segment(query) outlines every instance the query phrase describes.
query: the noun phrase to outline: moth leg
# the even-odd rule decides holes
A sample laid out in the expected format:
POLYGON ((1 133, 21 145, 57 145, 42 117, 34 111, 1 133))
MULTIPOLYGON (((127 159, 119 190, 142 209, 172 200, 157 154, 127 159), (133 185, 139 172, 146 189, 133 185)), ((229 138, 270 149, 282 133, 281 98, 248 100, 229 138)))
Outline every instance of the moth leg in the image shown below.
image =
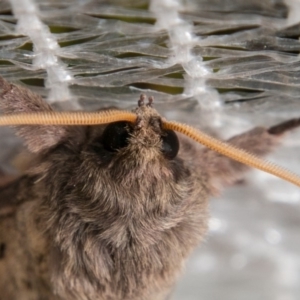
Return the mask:
MULTIPOLYGON (((288 121, 287 121, 269 128, 258 127, 239 135, 235 136, 227 141, 229 143, 239 148, 243 149, 260 157, 264 156, 270 153, 275 147, 279 145, 285 133, 299 126, 300 126, 300 119, 293 119, 288 121)), ((215 192, 218 192, 227 186, 233 184, 242 179, 245 172, 250 169, 249 167, 215 152, 215 151, 206 148, 201 150, 199 156, 200 160, 199 164, 204 170, 208 176, 210 184, 215 192)))

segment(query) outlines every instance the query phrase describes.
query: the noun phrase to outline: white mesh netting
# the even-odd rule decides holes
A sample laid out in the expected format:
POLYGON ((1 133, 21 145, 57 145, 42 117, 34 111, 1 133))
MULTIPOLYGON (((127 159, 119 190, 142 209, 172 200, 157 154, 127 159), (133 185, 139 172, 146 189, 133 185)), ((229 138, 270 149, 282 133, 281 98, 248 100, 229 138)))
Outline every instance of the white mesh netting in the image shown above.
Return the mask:
MULTIPOLYGON (((124 108, 133 108, 141 92, 155 96, 155 107, 168 118, 186 122, 223 138, 228 137, 257 125, 271 125, 290 118, 300 116, 300 62, 299 58, 300 4, 297 0, 282 1, 278 0, 177 0, 128 1, 56 0, 1 0, 0 5, 0 74, 8 80, 28 87, 63 109, 91 109, 114 105, 124 108)), ((211 212, 210 231, 206 242, 201 245, 189 262, 186 272, 174 293, 174 299, 194 300, 199 299, 234 299, 295 300, 299 298, 300 266, 300 190, 290 184, 254 170, 243 184, 230 189, 220 198, 211 200, 211 212)), ((300 174, 299 141, 300 134, 299 130, 287 138, 284 145, 270 158, 300 174)), ((20 143, 13 136, 10 130, 1 128, 1 141, 0 158, 4 169, 9 170, 8 160, 14 156, 20 143)))

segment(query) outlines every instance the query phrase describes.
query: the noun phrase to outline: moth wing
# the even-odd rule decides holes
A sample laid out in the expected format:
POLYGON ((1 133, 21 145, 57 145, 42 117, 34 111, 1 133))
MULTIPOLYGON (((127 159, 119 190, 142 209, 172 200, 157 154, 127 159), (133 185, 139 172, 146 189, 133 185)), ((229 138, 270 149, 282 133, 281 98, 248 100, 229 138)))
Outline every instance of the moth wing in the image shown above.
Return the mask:
MULTIPOLYGON (((52 107, 43 100, 38 94, 34 93, 27 88, 15 85, 10 83, 0 76, 0 109, 6 114, 20 113, 41 112, 53 111, 52 107)), ((63 126, 39 125, 35 126, 15 126, 18 135, 23 138, 28 149, 32 152, 36 153, 44 150, 58 143, 67 133, 67 128, 63 126)))

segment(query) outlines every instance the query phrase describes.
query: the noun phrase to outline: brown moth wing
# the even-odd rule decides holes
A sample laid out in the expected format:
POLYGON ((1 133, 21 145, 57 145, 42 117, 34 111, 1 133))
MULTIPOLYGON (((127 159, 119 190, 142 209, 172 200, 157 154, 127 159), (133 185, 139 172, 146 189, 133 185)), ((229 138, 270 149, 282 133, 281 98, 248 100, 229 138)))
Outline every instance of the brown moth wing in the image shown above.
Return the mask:
MULTIPOLYGON (((300 126, 300 119, 292 119, 276 125, 269 128, 257 127, 253 129, 229 139, 227 142, 237 147, 245 150, 259 157, 263 157, 270 153, 273 149, 279 145, 286 133, 300 126)), ((209 181, 212 187, 217 193, 229 185, 233 184, 243 178, 244 173, 250 168, 245 165, 237 162, 229 158, 219 154, 209 149, 204 149, 198 154, 201 158, 199 161, 201 168, 204 168, 209 177, 209 181)))
MULTIPOLYGON (((223 190, 226 186, 231 185, 242 179, 245 172, 250 169, 249 167, 217 153, 209 149, 203 149, 200 154, 202 158, 200 164, 205 169, 209 176, 211 184, 216 192, 218 193, 223 190)), ((231 138, 227 142, 256 155, 256 156, 263 157, 272 151, 275 147, 279 145, 281 138, 281 136, 269 134, 267 128, 258 127, 249 131, 231 138)))
POLYGON ((50 287, 49 265, 48 261, 49 257, 47 252, 48 246, 42 230, 43 227, 39 219, 37 205, 38 207, 38 196, 31 192, 32 180, 25 176, 9 183, 5 186, 0 187, 0 292, 0 300, 29 299, 35 300, 42 299, 59 299, 54 296, 50 287))
MULTIPOLYGON (((29 299, 58 299, 58 296, 53 296, 49 271, 49 248, 48 240, 44 234, 45 228, 44 222, 40 220, 41 210, 42 189, 36 185, 37 177, 33 174, 24 175, 14 180, 10 177, 2 173, 0 177, 0 293, 0 300, 29 299)), ((0 108, 6 114, 27 112, 46 111, 53 109, 38 95, 25 88, 17 86, 6 81, 4 78, 0 77, 0 108)), ((16 128, 17 132, 24 140, 28 148, 31 152, 40 154, 63 139, 67 132, 67 128, 57 126, 20 126, 16 128)))
MULTIPOLYGON (((31 112, 52 111, 51 106, 46 103, 40 96, 30 91, 29 89, 12 84, 8 82, 2 77, 0 75, 0 109, 6 114, 31 112)), ((39 152, 48 148, 56 144, 58 138, 63 138, 66 134, 67 128, 60 126, 17 126, 17 134, 23 138, 26 145, 31 152, 39 152)))

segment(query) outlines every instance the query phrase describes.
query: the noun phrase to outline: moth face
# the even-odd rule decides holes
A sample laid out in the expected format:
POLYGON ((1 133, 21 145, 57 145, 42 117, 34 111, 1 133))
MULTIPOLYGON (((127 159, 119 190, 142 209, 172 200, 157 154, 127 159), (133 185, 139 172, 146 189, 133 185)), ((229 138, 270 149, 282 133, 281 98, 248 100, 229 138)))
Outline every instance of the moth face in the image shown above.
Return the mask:
POLYGON ((143 168, 149 167, 152 164, 161 164, 163 166, 176 159, 179 149, 179 141, 175 132, 171 130, 164 130, 162 127, 162 121, 160 116, 153 108, 146 106, 142 106, 136 109, 137 119, 135 123, 131 123, 122 121, 109 124, 105 126, 94 127, 90 127, 88 147, 84 150, 94 156, 95 161, 102 160, 108 169, 121 168, 130 172, 135 169, 138 171, 143 168))
POLYGON ((77 138, 78 132, 70 131, 70 137, 52 149, 49 155, 50 166, 48 182, 55 180, 55 188, 51 187, 52 191, 57 190, 57 195, 77 207, 85 208, 90 207, 87 203, 97 203, 101 201, 112 203, 117 200, 123 199, 124 206, 129 204, 128 199, 150 203, 153 197, 168 199, 173 198, 172 194, 186 194, 185 187, 190 190, 189 171, 184 165, 184 161, 178 157, 179 141, 175 132, 163 129, 160 115, 153 108, 146 106, 142 106, 136 109, 137 119, 135 123, 121 122, 111 123, 107 125, 80 127, 81 133, 77 138))

